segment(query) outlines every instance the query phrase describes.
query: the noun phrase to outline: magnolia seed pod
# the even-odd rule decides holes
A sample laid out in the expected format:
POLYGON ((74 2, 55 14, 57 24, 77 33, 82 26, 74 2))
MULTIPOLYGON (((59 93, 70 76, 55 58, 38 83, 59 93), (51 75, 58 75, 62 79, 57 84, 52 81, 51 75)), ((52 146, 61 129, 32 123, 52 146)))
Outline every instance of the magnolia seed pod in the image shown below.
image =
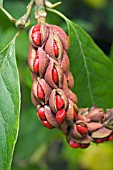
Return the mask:
POLYGON ((67 51, 69 47, 69 38, 62 28, 59 27, 59 26, 47 24, 49 28, 51 28, 54 32, 55 34, 56 32, 59 37, 63 45, 63 48, 67 51))
POLYGON ((113 109, 107 109, 107 112, 105 116, 104 125, 105 127, 110 129, 113 130, 113 109))
POLYGON ((55 114, 58 110, 57 105, 59 105, 66 110, 67 108, 68 102, 66 97, 63 91, 64 90, 58 89, 53 89, 50 96, 49 103, 51 109, 55 114), (59 97, 59 98, 57 101, 56 98, 58 95, 59 97), (61 105, 62 103, 62 107, 61 105))
POLYGON ((32 27, 29 34, 30 42, 29 54, 28 58, 28 62, 30 69, 33 82, 32 90, 31 95, 31 99, 33 103, 37 109, 37 114, 41 122, 45 127, 50 129, 57 128, 65 135, 69 144, 73 148, 81 148, 85 149, 89 146, 91 141, 97 143, 101 143, 107 141, 113 140, 113 109, 108 109, 106 115, 103 110, 104 109, 93 107, 90 109, 86 108, 78 109, 77 104, 77 97, 71 90, 74 85, 74 79, 70 71, 70 64, 69 59, 67 53, 69 46, 69 39, 65 32, 59 27, 54 25, 44 24, 40 23, 32 27))
POLYGON ((88 118, 85 116, 80 114, 80 112, 78 112, 77 120, 80 120, 87 123, 90 122, 90 118, 88 118))
POLYGON ((38 50, 35 50, 31 44, 29 50, 28 62, 31 72, 36 74, 40 76, 41 79, 44 75, 46 70, 49 63, 49 59, 46 54, 42 47, 39 47, 38 50), (38 52, 38 56, 37 58, 37 54, 38 52), (38 59, 38 64, 37 62, 38 59))
POLYGON ((48 55, 52 58, 58 61, 61 61, 63 52, 63 47, 61 42, 58 36, 56 35, 58 34, 53 33, 51 29, 50 28, 50 33, 47 41, 45 46, 45 50, 48 55), (57 54, 58 53, 57 57, 55 54, 55 47, 53 46, 56 46, 58 50, 57 54))
POLYGON ((61 123, 59 130, 60 129, 64 135, 68 135, 68 130, 69 126, 66 122, 65 120, 62 125, 61 123))
POLYGON ((52 125, 54 127, 59 128, 59 126, 55 118, 55 117, 51 111, 50 107, 46 105, 44 106, 45 110, 45 115, 47 119, 51 126, 52 125))
POLYGON ((33 104, 33 105, 37 107, 39 105, 39 101, 38 100, 35 96, 31 90, 31 100, 33 104))
POLYGON ((98 130, 99 129, 103 127, 103 124, 95 122, 88 122, 90 123, 86 123, 86 124, 88 128, 89 132, 93 132, 98 130))
POLYGON ((29 48, 28 59, 28 64, 31 71, 32 72, 34 72, 33 66, 36 55, 36 51, 32 45, 30 44, 29 48))
POLYGON ((68 100, 68 106, 66 114, 66 121, 70 123, 73 123, 75 121, 75 117, 74 114, 76 113, 77 114, 78 113, 78 109, 75 103, 73 103, 69 98, 68 100))
POLYGON ((92 107, 89 111, 87 115, 85 116, 91 119, 91 121, 96 121, 100 122, 102 119, 102 117, 104 113, 103 109, 101 108, 92 107))
POLYGON ((77 103, 77 97, 75 93, 73 93, 69 88, 69 96, 70 100, 71 100, 75 103, 77 103))
POLYGON ((64 73, 63 82, 62 88, 67 98, 69 98, 70 97, 69 90, 66 77, 64 73))
POLYGON ((49 31, 48 27, 44 24, 39 24, 41 25, 38 24, 34 26, 30 29, 29 33, 29 37, 30 43, 34 46, 32 47, 38 48, 38 47, 43 45, 47 39, 48 37, 49 31))
POLYGON ((68 86, 71 90, 72 89, 74 85, 74 79, 70 71, 69 70, 68 75, 66 78, 67 78, 68 86))
POLYGON ((92 133, 91 136, 93 138, 103 138, 109 136, 112 132, 113 131, 104 127, 103 127, 98 130, 92 133))
POLYGON ((53 46, 54 44, 54 37, 53 39, 54 36, 52 31, 50 28, 50 31, 49 36, 45 45, 45 50, 48 55, 52 58, 55 59, 55 55, 53 46))
POLYGON ((48 85, 44 79, 37 78, 33 80, 33 84, 32 89, 33 93, 38 100, 39 100, 40 104, 42 104, 43 105, 48 103, 50 95, 52 90, 50 86, 48 85), (39 94, 43 96, 44 97, 40 98, 39 99, 38 93, 39 93, 45 93, 43 94, 39 94), (39 92, 38 91, 38 85, 40 85, 41 89, 39 92))
MULTIPOLYGON (((58 55, 54 56, 56 57, 55 60, 56 58, 58 62, 60 62, 62 58, 63 52, 63 47, 59 37, 58 38, 57 34, 54 33, 53 35, 54 41, 55 42, 57 47, 58 47, 58 55)), ((54 48, 54 43, 53 46, 54 48)), ((55 50, 54 51, 55 53, 55 50)))
POLYGON ((68 74, 70 66, 69 59, 65 50, 63 52, 63 56, 61 62, 61 66, 65 75, 66 75, 67 78, 68 76, 68 74))
POLYGON ((88 144, 92 141, 94 140, 88 135, 87 135, 85 136, 84 136, 80 138, 71 138, 72 140, 80 144, 88 144))
POLYGON ((63 71, 58 63, 59 62, 54 61, 56 60, 50 59, 49 65, 48 66, 44 77, 47 83, 53 88, 58 88, 58 87, 62 88, 63 78, 63 71), (56 84, 54 81, 53 75, 54 76, 52 73, 54 67, 55 68, 57 72, 58 76, 58 81, 56 84))
POLYGON ((69 135, 70 137, 75 139, 78 138, 82 138, 82 135, 79 133, 75 124, 73 124, 70 129, 69 131, 69 135))
POLYGON ((41 49, 39 46, 38 50, 39 60, 39 74, 41 79, 44 75, 46 71, 47 67, 49 63, 49 59, 46 54, 47 53, 43 50, 42 46, 41 49))

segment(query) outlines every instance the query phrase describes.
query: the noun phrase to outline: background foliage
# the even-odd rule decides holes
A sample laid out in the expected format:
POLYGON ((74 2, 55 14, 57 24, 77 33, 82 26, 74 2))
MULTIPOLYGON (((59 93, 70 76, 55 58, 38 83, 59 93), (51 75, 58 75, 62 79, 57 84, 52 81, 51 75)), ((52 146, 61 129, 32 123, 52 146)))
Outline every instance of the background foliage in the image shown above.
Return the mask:
MULTIPOLYGON (((16 41, 16 53, 21 85, 22 100, 20 122, 20 128, 18 140, 16 146, 11 170, 50 170, 54 169, 55 170, 59 169, 66 170, 100 170, 100 166, 104 170, 113 170, 113 161, 112 163, 113 154, 112 150, 113 144, 112 142, 99 145, 92 144, 92 146, 86 150, 77 149, 75 150, 70 148, 66 142, 64 137, 61 133, 56 130, 51 131, 43 127, 38 120, 36 115, 36 111, 34 107, 31 102, 30 95, 31 87, 32 83, 29 69, 27 63, 27 57, 29 44, 28 35, 29 28, 22 32, 19 36, 16 41)), ((113 36, 113 0, 67 0, 69 1, 62 0, 62 5, 58 9, 62 12, 67 15, 67 17, 73 20, 90 34, 94 40, 106 54, 108 56, 110 55, 113 59, 113 48, 111 48, 112 44, 113 36)), ((9 43, 17 31, 17 30, 14 26, 0 10, 0 22, 3 24, 0 24, 0 51, 9 43)), ((5 0, 4 7, 17 19, 23 15, 25 11, 27 3, 30 1, 28 0, 23 1, 9 0, 5 0)), ((48 23, 59 25, 67 32, 67 27, 63 20, 55 14, 48 12, 48 17, 47 19, 48 23)), ((33 16, 33 12, 32 11, 31 22, 31 26, 36 23, 33 16)), ((71 71, 74 73, 75 69, 71 71)), ((53 0, 52 2, 57 2, 53 0)))

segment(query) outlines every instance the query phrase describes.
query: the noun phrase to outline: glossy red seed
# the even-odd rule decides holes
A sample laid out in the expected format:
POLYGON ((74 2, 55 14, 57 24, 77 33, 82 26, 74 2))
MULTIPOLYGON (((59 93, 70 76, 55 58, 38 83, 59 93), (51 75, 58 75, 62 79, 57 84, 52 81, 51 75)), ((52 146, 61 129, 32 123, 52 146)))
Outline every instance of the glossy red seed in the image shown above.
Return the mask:
POLYGON ((37 89, 37 95, 39 99, 43 99, 45 95, 43 90, 40 84, 38 82, 37 89))
POLYGON ((99 138, 94 141, 97 143, 103 143, 104 142, 103 139, 99 138))
POLYGON ((42 123, 46 128, 53 129, 54 127, 50 125, 48 121, 42 121, 42 123))
POLYGON ((60 124, 62 124, 66 116, 66 111, 63 109, 59 110, 56 114, 56 121, 60 124))
POLYGON ((90 142, 89 144, 80 144, 80 148, 85 149, 89 147, 90 146, 90 142))
POLYGON ((37 113, 40 119, 42 120, 46 120, 45 111, 44 107, 41 107, 39 108, 37 113))
POLYGON ((102 117, 103 120, 105 118, 105 114, 103 112, 102 117))
POLYGON ((37 74, 39 73, 39 59, 37 58, 35 58, 33 65, 34 72, 37 74))
POLYGON ((59 83, 58 82, 58 73, 56 68, 53 68, 52 71, 52 77, 55 84, 59 83))
POLYGON ((54 52, 56 57, 58 57, 59 52, 58 47, 56 42, 54 40, 54 45, 53 43, 54 48, 54 52))
POLYGON ((73 148, 80 148, 80 144, 70 140, 69 143, 69 145, 73 148))
POLYGON ((35 25, 33 28, 32 33, 37 32, 35 31, 40 31, 40 25, 35 25))
POLYGON ((80 125, 76 125, 77 130, 81 135, 85 135, 89 132, 88 131, 87 127, 80 125))
POLYGON ((36 31, 36 33, 35 31, 32 35, 32 38, 35 44, 39 46, 40 44, 41 46, 41 33, 36 31))
POLYGON ((56 95, 56 106, 59 111, 64 105, 64 101, 60 95, 56 95))
POLYGON ((113 134, 109 135, 111 136, 108 136, 106 141, 110 141, 113 140, 113 134))
POLYGON ((33 38, 38 36, 40 33, 39 31, 34 31, 36 32, 32 33, 32 36, 33 38))

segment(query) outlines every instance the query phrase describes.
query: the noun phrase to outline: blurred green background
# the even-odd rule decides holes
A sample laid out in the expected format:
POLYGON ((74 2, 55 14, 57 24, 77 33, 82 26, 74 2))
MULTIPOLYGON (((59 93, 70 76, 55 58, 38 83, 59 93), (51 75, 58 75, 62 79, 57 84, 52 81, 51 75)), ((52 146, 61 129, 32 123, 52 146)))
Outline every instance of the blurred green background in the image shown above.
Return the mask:
MULTIPOLYGON (((32 10, 31 23, 30 27, 24 30, 19 36, 16 41, 16 51, 17 61, 20 77, 22 99, 20 121, 20 127, 18 140, 16 146, 11 170, 101 170, 113 170, 113 142, 102 144, 100 145, 92 144, 87 150, 75 149, 70 148, 66 142, 65 137, 59 131, 55 130, 49 130, 42 126, 37 118, 35 109, 31 102, 30 94, 32 82, 27 62, 28 49, 29 45, 28 34, 29 28, 36 23, 34 19, 33 12, 32 10)), ((112 45, 113 35, 113 0, 62 0, 62 5, 56 8, 69 18, 75 22, 88 32, 104 52, 109 56, 112 45)), ((0 10, 0 50, 7 45, 8 41, 9 43, 13 37, 18 30, 8 19, 0 10)), ((13 17, 17 19, 25 13, 27 4, 28 4, 29 0, 4 0, 4 7, 13 17)), ((54 14, 48 12, 47 22, 53 24, 60 25, 67 32, 67 27, 65 22, 61 18, 54 14)), ((56 2, 56 0, 51 0, 52 3, 56 2)))

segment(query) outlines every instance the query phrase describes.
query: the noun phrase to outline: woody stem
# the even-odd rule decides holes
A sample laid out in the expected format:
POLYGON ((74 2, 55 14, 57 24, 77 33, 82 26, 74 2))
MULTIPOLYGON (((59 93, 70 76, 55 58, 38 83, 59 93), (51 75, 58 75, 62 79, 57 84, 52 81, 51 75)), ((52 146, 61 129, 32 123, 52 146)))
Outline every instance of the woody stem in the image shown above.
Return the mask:
POLYGON ((44 1, 45 0, 35 0, 35 19, 36 19, 38 23, 45 23, 46 18, 47 14, 45 10, 44 1))

